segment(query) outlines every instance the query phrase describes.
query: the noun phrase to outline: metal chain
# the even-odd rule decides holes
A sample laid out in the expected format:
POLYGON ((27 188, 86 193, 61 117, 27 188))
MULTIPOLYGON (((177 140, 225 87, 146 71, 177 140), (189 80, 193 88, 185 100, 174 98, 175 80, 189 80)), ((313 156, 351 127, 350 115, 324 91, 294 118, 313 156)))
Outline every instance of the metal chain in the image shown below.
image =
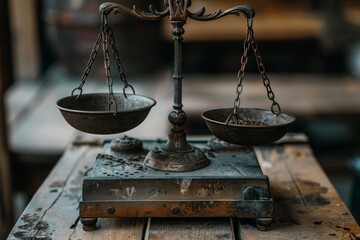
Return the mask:
POLYGON ((235 110, 235 108, 239 108, 241 103, 240 96, 243 90, 243 80, 245 76, 245 70, 248 60, 248 50, 249 50, 251 46, 250 41, 250 34, 247 34, 247 36, 244 42, 243 47, 243 54, 241 57, 241 66, 237 74, 238 82, 236 90, 236 97, 234 101, 234 114, 236 113, 235 110))
POLYGON ((254 32, 252 28, 250 28, 249 31, 251 38, 251 46, 254 52, 258 68, 258 70, 263 80, 263 83, 266 89, 269 100, 272 101, 271 109, 272 113, 277 115, 281 113, 281 109, 279 104, 275 99, 275 95, 271 87, 270 79, 267 77, 265 67, 260 56, 257 44, 254 37, 254 32))
POLYGON ((134 89, 127 81, 124 70, 123 66, 120 60, 119 54, 116 48, 115 41, 113 34, 112 28, 109 25, 108 29, 109 33, 109 42, 111 46, 113 51, 112 53, 118 69, 118 73, 121 81, 122 81, 124 85, 123 92, 124 96, 127 97, 126 92, 125 93, 126 88, 130 87, 133 93, 134 94, 135 94, 135 90, 134 89))
POLYGON ((75 91, 80 91, 76 98, 78 98, 82 95, 83 87, 90 72, 93 64, 96 58, 102 40, 102 44, 104 59, 104 64, 105 72, 108 88, 108 95, 109 111, 113 104, 115 108, 114 115, 116 115, 117 111, 117 106, 114 95, 113 90, 113 80, 111 76, 110 58, 109 49, 109 43, 112 49, 112 53, 118 69, 118 73, 120 78, 124 85, 123 92, 124 96, 127 97, 126 93, 126 89, 129 88, 131 89, 133 94, 135 94, 135 90, 127 81, 124 70, 123 66, 120 60, 119 54, 116 48, 115 41, 112 28, 108 25, 107 20, 107 15, 103 14, 102 17, 103 22, 100 33, 98 34, 97 39, 94 45, 92 50, 84 72, 81 78, 79 86, 72 90, 71 95, 74 95, 75 91))
POLYGON ((103 33, 103 47, 104 61, 104 65, 106 77, 108 88, 108 102, 109 106, 108 107, 110 111, 112 105, 116 106, 115 107, 114 115, 116 115, 117 111, 117 105, 114 99, 113 86, 113 80, 111 76, 110 60, 109 53, 108 45, 109 37, 109 29, 111 29, 108 24, 104 24, 103 30, 102 35, 103 33))
POLYGON ((85 70, 81 78, 79 86, 72 90, 71 95, 73 96, 75 91, 77 91, 77 89, 80 93, 76 96, 77 100, 82 94, 83 89, 82 89, 90 72, 92 68, 93 63, 96 58, 100 45, 102 38, 103 27, 102 27, 100 32, 97 37, 97 39, 90 54, 89 59, 86 66, 85 70))
POLYGON ((254 52, 259 72, 263 80, 263 83, 266 89, 268 98, 272 101, 271 109, 272 113, 277 115, 282 112, 279 103, 275 101, 275 95, 272 90, 270 81, 266 74, 265 67, 262 61, 261 57, 259 53, 258 47, 255 41, 253 27, 252 29, 253 18, 247 18, 247 33, 246 38, 243 45, 243 53, 241 59, 241 63, 240 68, 237 74, 238 82, 236 89, 236 97, 234 101, 233 108, 233 112, 229 114, 226 120, 226 124, 233 123, 231 124, 250 125, 261 125, 266 124, 261 121, 256 121, 249 119, 239 119, 238 110, 240 107, 241 101, 240 96, 243 90, 243 80, 245 75, 245 71, 246 65, 248 61, 248 52, 251 47, 254 52))
POLYGON ((237 112, 240 107, 241 101, 240 96, 243 90, 243 80, 245 76, 245 71, 248 60, 248 52, 251 46, 251 35, 249 29, 252 29, 251 28, 248 23, 247 35, 245 41, 244 39, 243 48, 243 53, 240 60, 241 64, 240 63, 240 68, 237 74, 238 82, 236 89, 236 97, 233 104, 233 112, 227 117, 226 124, 228 125, 230 122, 235 123, 239 123, 238 113, 237 112))

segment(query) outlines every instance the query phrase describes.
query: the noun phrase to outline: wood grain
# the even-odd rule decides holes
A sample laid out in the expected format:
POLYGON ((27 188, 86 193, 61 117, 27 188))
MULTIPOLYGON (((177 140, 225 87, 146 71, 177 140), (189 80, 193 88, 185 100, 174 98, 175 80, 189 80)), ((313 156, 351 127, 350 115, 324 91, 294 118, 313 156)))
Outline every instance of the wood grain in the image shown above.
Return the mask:
POLYGON ((97 147, 79 144, 76 146, 70 146, 60 161, 39 190, 35 195, 13 229, 10 235, 10 239, 25 239, 29 238, 42 239, 109 239, 109 235, 113 239, 124 239, 124 235, 128 239, 141 239, 146 223, 146 219, 100 219, 97 225, 98 228, 94 234, 82 231, 82 226, 79 220, 78 204, 81 197, 82 180, 84 176, 94 164, 96 155, 101 152, 101 146, 97 147), (113 233, 116 229, 116 234, 113 233))
POLYGON ((242 239, 350 239, 356 239, 360 237, 360 229, 346 206, 342 201, 319 165, 316 161, 310 149, 306 144, 301 145, 287 145, 273 148, 265 147, 257 149, 257 154, 263 170, 269 177, 270 181, 271 190, 275 203, 274 209, 275 221, 270 232, 259 232, 249 223, 243 223, 238 225, 242 235, 242 239))
POLYGON ((145 239, 153 240, 172 239, 176 240, 189 239, 211 240, 215 239, 220 240, 226 240, 235 238, 230 218, 196 218, 192 219, 186 218, 152 218, 148 226, 145 239))
POLYGON ((356 239, 360 237, 360 228, 316 161, 310 148, 304 141, 304 135, 287 137, 288 142, 284 141, 277 145, 270 145, 256 148, 256 153, 263 170, 269 177, 271 189, 275 207, 274 214, 275 220, 270 231, 263 232, 256 229, 254 225, 254 221, 236 220, 229 218, 146 218, 99 219, 96 230, 92 232, 86 232, 82 230, 82 224, 78 222, 78 206, 81 195, 81 185, 84 174, 93 166, 96 154, 102 151, 99 141, 90 140, 94 138, 76 138, 76 145, 70 145, 57 165, 35 195, 9 235, 9 239, 92 239, 208 239, 308 239, 356 239))

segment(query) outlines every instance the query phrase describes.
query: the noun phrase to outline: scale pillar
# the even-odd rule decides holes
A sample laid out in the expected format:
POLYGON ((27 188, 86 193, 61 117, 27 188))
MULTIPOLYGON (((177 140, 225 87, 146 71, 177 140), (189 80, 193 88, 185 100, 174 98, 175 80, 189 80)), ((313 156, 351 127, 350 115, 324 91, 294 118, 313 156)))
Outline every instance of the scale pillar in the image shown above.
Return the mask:
POLYGON ((184 31, 183 26, 186 22, 186 11, 188 4, 186 0, 184 4, 173 5, 171 1, 168 2, 172 13, 170 16, 171 23, 173 27, 172 31, 174 43, 174 71, 173 78, 174 88, 173 109, 168 118, 172 126, 167 143, 162 147, 154 149, 148 153, 145 159, 145 165, 152 168, 165 171, 193 171, 207 166, 210 162, 202 151, 188 144, 183 126, 186 120, 186 114, 182 109, 183 105, 182 100, 182 43, 184 31))

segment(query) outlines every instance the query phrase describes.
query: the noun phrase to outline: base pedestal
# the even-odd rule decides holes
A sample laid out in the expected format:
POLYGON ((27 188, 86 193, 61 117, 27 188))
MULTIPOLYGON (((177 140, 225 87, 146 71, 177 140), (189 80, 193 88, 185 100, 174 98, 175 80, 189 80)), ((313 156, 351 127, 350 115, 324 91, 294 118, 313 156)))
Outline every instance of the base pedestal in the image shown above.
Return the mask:
POLYGON ((104 154, 100 154, 97 158, 96 163, 90 175, 83 180, 83 198, 80 204, 80 217, 84 222, 84 230, 91 230, 95 229, 96 218, 119 217, 231 217, 248 218, 256 220, 259 230, 269 230, 273 214, 273 200, 270 194, 268 178, 262 172, 253 149, 248 147, 241 147, 213 140, 208 142, 204 141, 190 141, 191 144, 202 150, 210 161, 209 165, 201 169, 189 172, 174 172, 160 171, 145 166, 143 162, 148 149, 152 149, 160 143, 153 141, 144 141, 144 150, 136 153, 118 153, 111 150, 109 142, 104 145, 104 154), (89 226, 90 222, 94 223, 94 227, 89 226))

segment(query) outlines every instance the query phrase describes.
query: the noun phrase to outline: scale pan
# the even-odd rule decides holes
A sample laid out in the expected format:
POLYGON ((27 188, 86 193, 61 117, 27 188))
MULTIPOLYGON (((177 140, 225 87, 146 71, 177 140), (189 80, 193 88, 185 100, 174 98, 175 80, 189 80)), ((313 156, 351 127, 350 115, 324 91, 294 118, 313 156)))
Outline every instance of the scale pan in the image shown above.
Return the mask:
POLYGON ((233 108, 228 108, 224 109, 216 109, 207 111, 201 114, 205 120, 208 127, 212 134, 221 140, 234 144, 243 145, 260 145, 272 143, 278 140, 285 135, 290 125, 296 118, 283 112, 277 115, 273 114, 270 110, 266 110, 253 108, 238 108, 238 117, 245 122, 250 121, 256 124, 240 124, 226 123, 228 116, 233 112, 233 108))
POLYGON ((117 113, 115 114, 115 107, 114 103, 109 111, 108 97, 108 93, 95 93, 93 94, 82 94, 77 100, 75 96, 71 96, 60 99, 57 102, 57 106, 66 121, 74 128, 83 132, 95 134, 114 134, 124 132, 134 128, 144 121, 150 110, 157 102, 151 98, 144 96, 131 94, 127 94, 127 97, 119 93, 113 95, 117 106, 117 113))

